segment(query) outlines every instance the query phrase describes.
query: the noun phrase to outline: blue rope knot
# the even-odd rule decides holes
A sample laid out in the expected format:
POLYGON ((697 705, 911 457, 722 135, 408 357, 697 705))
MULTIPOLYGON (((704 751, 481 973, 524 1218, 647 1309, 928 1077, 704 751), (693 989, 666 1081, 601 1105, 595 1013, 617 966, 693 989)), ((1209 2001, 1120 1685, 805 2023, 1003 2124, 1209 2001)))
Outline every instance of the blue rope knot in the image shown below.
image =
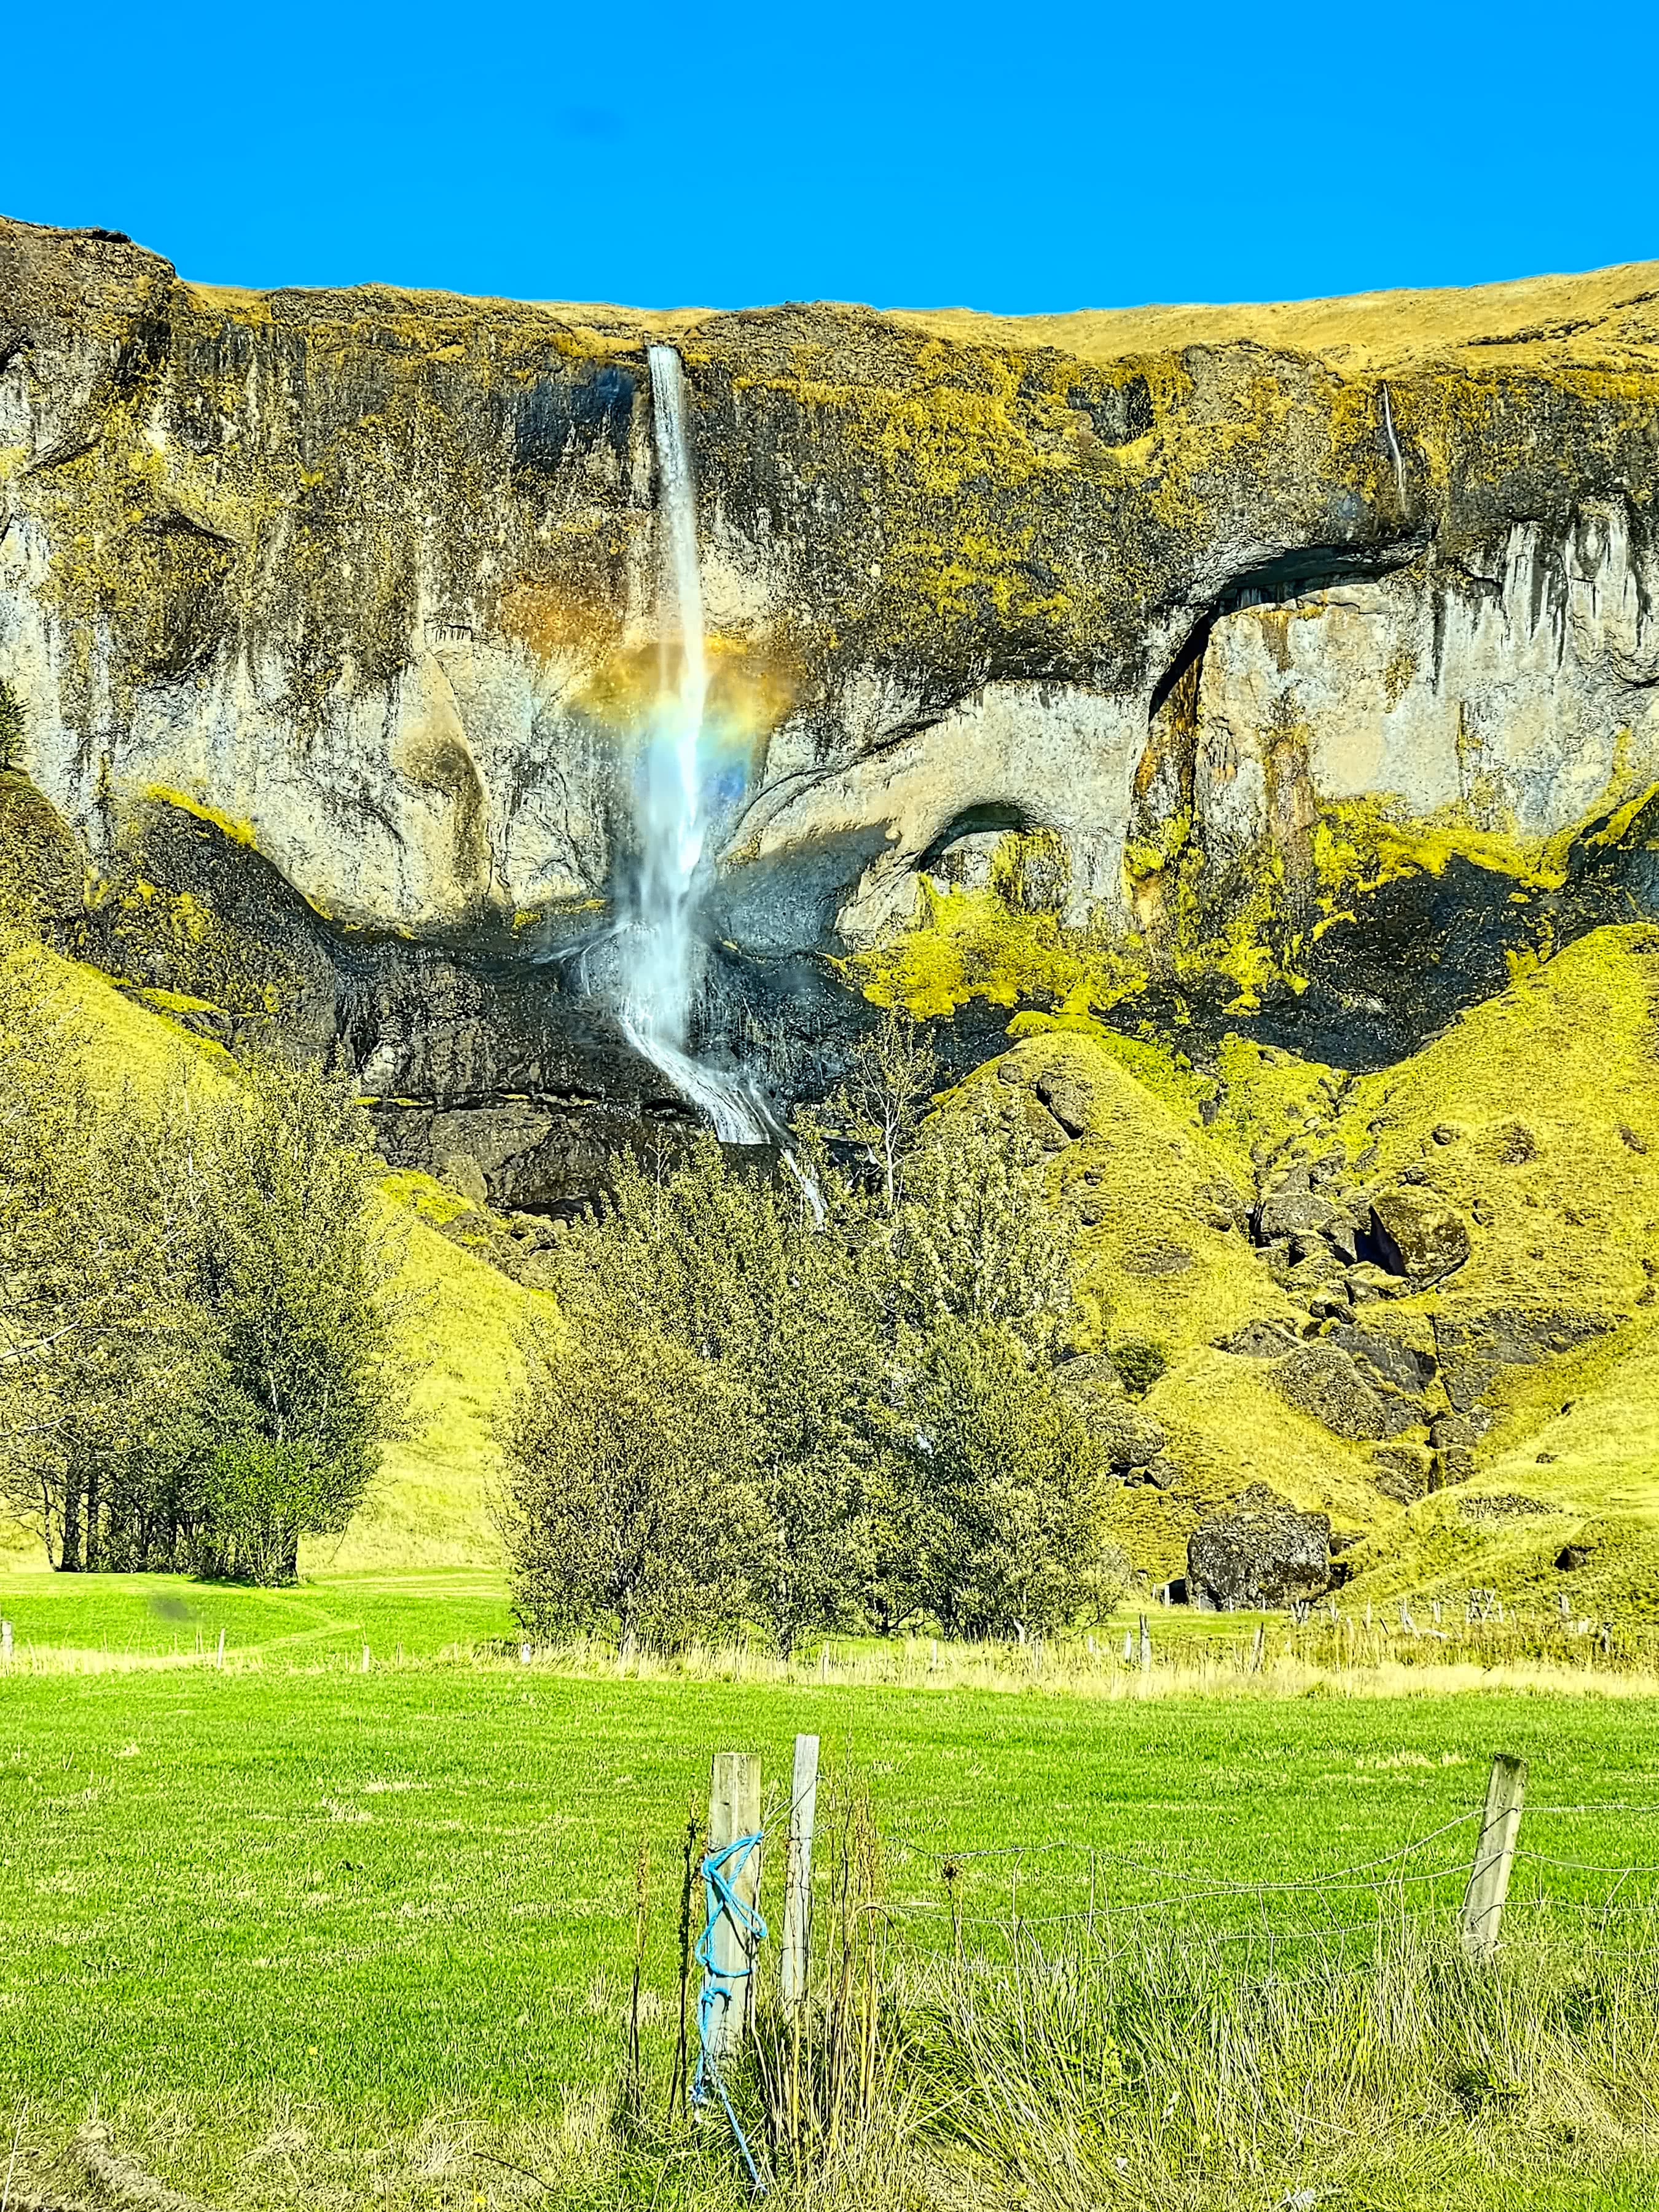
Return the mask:
POLYGON ((720 2075, 717 2053, 711 2045, 717 2018, 722 2027, 734 2000, 742 1998, 741 1984, 752 1975, 754 1960, 769 1931, 761 1913, 737 1895, 733 1884, 740 1877, 750 1853, 761 1845, 764 1831, 757 1831, 706 1855, 701 1866, 705 1893, 705 1926, 693 1953, 704 1972, 698 2007, 699 2059, 690 2093, 694 2106, 707 2102, 710 2083, 720 2100, 757 2197, 767 2189, 720 2075), (722 1917, 728 1919, 742 1937, 746 1963, 733 1968, 715 1964, 713 1940, 722 1917))

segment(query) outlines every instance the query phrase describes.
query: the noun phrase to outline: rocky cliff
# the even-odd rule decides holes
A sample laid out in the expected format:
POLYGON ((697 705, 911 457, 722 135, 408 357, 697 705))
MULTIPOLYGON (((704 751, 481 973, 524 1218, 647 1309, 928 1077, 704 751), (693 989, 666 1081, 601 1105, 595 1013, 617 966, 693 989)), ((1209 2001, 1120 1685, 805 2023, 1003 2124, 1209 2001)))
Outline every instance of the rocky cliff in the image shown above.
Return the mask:
POLYGON ((0 223, 0 738, 9 748, 14 877, 61 942, 204 1028, 278 1024, 358 1070, 397 1158, 475 1158, 500 1202, 553 1206, 593 1187, 609 1145, 685 1108, 629 1049, 582 960, 637 864, 633 779, 645 711, 660 681, 648 342, 678 346, 690 390, 712 664, 703 1052, 754 1059, 775 1091, 808 1094, 831 1073, 864 1002, 901 996, 940 1024, 963 1065, 1000 1046, 1011 1014, 1177 1034, 1200 1062, 1231 1031, 1355 1071, 1382 1067, 1589 927, 1652 912, 1659 804, 1659 264, 1447 295, 1010 320, 821 306, 659 316, 401 294, 209 291, 123 238, 0 223))

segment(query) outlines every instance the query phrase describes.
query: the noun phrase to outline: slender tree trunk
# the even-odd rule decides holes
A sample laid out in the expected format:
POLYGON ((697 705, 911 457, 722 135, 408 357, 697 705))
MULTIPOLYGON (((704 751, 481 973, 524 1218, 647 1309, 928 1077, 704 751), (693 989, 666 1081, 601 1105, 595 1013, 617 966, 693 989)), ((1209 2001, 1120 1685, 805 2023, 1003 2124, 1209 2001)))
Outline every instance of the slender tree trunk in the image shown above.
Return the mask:
POLYGON ((62 1537, 58 1565, 61 1571, 79 1571, 82 1565, 82 1498, 79 1473, 71 1467, 65 1471, 62 1537))
POLYGON ((102 1565, 103 1549, 100 1524, 101 1498, 100 1471, 95 1458, 88 1474, 84 1547, 86 1568, 88 1572, 98 1571, 102 1565))

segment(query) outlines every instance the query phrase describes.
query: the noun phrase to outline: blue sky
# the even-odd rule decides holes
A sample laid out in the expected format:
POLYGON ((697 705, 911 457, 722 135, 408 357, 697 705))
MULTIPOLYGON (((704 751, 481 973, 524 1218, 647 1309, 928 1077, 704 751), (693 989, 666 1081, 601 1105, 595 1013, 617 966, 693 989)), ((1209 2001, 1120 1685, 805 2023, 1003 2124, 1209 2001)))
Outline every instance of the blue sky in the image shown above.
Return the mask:
POLYGON ((527 297, 732 307, 811 296, 1028 312, 1165 300, 1284 298, 1405 285, 1455 284, 1659 256, 1659 163, 1652 155, 1659 9, 1626 0, 1573 8, 1395 0, 1371 7, 1048 5, 698 3, 552 4, 522 11, 410 0, 380 7, 59 4, 40 0, 7 29, 8 95, 0 125, 0 211, 33 221, 122 228, 198 279, 264 285, 373 280, 527 297))

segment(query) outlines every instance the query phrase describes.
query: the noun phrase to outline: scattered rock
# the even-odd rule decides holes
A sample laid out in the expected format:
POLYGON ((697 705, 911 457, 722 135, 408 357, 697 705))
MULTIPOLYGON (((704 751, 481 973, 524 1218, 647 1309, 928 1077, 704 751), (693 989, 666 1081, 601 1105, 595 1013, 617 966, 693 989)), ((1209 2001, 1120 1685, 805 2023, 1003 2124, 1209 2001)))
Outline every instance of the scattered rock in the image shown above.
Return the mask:
POLYGON ((1564 1546, 1553 1563, 1558 1571, 1572 1572, 1588 1564, 1589 1554, 1588 1547, 1574 1544, 1564 1546))
POLYGON ((1148 1276, 1168 1276, 1187 1272, 1194 1265, 1194 1256, 1190 1251, 1172 1243, 1160 1242, 1124 1253, 1121 1263, 1126 1273, 1148 1276))
POLYGON ((1191 1534, 1188 1542, 1188 1587, 1190 1601, 1200 1609, 1222 1611, 1258 1607, 1281 1608, 1322 1594, 1330 1582, 1330 1522, 1326 1515, 1301 1512, 1266 1486, 1256 1484, 1244 1492, 1231 1509, 1216 1516, 1191 1534))
POLYGON ((1161 1490, 1169 1490, 1178 1482, 1181 1472, 1177 1465, 1165 1455, 1160 1454, 1130 1473, 1127 1479, 1151 1484, 1161 1490))
POLYGON ((1372 1231, 1389 1269, 1419 1288, 1440 1280, 1467 1261, 1471 1249, 1468 1228, 1457 1212, 1430 1189, 1408 1187, 1402 1183, 1376 1194, 1371 1208, 1372 1231))
POLYGON ((1626 1124, 1620 1123, 1619 1127, 1619 1136, 1628 1149, 1639 1155, 1645 1155, 1649 1149, 1646 1140, 1626 1124))
POLYGON ((1467 1519, 1477 1522, 1498 1521, 1510 1518, 1547 1514, 1560 1510, 1544 1502, 1517 1493, 1493 1493, 1459 1499, 1459 1511, 1467 1519))
POLYGON ((1535 1136, 1528 1126, 1517 1119, 1500 1124, 1495 1133, 1498 1158, 1505 1164, 1523 1164, 1536 1158, 1539 1148, 1535 1136))

